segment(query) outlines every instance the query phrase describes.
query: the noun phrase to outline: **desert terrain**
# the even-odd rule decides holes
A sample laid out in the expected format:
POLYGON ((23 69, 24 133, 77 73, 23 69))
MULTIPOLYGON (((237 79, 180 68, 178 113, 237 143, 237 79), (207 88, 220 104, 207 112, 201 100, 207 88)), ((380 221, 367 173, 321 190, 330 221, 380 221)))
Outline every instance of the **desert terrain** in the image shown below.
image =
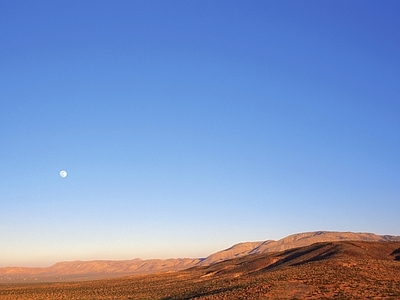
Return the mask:
POLYGON ((35 282, 54 282, 88 280, 107 278, 113 278, 130 275, 137 275, 152 274, 162 272, 177 271, 197 266, 208 266, 219 262, 252 254, 260 254, 281 251, 310 245, 314 243, 336 241, 381 241, 400 241, 400 236, 380 235, 369 233, 339 232, 327 231, 317 231, 315 232, 307 232, 294 234, 283 238, 277 241, 271 240, 252 242, 244 242, 236 244, 228 248, 211 254, 204 258, 182 258, 160 259, 151 259, 143 260, 139 258, 128 260, 114 260, 74 261, 58 262, 49 267, 43 268, 35 268, 13 267, 0 268, 0 283, 35 282))
POLYGON ((383 299, 400 299, 400 241, 336 241, 332 242, 319 242, 282 251, 250 254, 217 262, 207 266, 198 265, 181 271, 160 272, 146 275, 137 275, 115 278, 76 282, 29 283, 1 283, 0 288, 0 299, 97 299, 216 299, 383 299))

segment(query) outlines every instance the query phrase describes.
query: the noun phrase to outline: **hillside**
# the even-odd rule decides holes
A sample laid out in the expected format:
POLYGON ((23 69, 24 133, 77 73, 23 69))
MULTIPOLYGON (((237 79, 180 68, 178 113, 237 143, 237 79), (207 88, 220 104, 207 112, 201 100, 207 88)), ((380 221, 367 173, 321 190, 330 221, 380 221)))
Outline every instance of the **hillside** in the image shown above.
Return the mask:
POLYGON ((319 231, 315 232, 309 232, 294 234, 281 239, 277 241, 269 240, 262 242, 241 243, 224 250, 212 254, 198 264, 204 266, 228 259, 243 256, 250 254, 257 254, 280 251, 309 245, 320 242, 341 241, 400 241, 400 236, 394 236, 386 235, 382 236, 371 233, 338 232, 323 231, 319 231))

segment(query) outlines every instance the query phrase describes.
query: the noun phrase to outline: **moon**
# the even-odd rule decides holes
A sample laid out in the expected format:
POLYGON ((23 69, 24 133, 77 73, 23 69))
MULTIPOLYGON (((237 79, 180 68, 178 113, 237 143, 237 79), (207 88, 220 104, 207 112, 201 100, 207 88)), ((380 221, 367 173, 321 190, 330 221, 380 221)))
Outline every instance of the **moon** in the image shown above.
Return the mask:
POLYGON ((61 172, 59 173, 62 178, 68 177, 67 176, 67 172, 65 170, 61 170, 63 171, 59 171, 61 172))

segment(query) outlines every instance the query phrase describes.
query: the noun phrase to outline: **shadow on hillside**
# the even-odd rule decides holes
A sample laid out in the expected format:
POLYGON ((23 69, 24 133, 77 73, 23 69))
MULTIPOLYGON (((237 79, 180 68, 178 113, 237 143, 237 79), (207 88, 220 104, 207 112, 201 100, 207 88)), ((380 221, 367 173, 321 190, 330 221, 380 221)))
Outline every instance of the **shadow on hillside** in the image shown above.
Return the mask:
POLYGON ((331 244, 324 243, 320 244, 316 244, 306 248, 307 249, 297 248, 288 250, 278 256, 283 257, 283 258, 272 264, 262 270, 269 270, 275 268, 284 264, 291 266, 296 266, 315 261, 318 261, 326 259, 336 254, 339 251, 334 247, 329 247, 324 252, 323 248, 327 248, 331 244))
POLYGON ((399 248, 395 250, 390 254, 393 255, 395 260, 398 261, 400 261, 400 248, 399 248))

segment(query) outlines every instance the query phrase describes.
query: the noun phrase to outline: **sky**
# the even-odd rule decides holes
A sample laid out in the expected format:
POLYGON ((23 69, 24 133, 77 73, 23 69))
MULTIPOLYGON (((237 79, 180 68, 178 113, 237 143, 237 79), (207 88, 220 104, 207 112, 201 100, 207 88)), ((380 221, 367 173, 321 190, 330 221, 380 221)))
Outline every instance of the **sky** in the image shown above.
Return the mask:
POLYGON ((256 1, 144 1, 20 1, 0 0, 0 266, 49 266, 59 261, 109 259, 203 257, 240 242, 276 240, 295 233, 321 230, 367 232, 400 236, 400 3, 394 0, 372 1, 256 1), (65 179, 59 175, 62 169, 69 173, 65 179))

